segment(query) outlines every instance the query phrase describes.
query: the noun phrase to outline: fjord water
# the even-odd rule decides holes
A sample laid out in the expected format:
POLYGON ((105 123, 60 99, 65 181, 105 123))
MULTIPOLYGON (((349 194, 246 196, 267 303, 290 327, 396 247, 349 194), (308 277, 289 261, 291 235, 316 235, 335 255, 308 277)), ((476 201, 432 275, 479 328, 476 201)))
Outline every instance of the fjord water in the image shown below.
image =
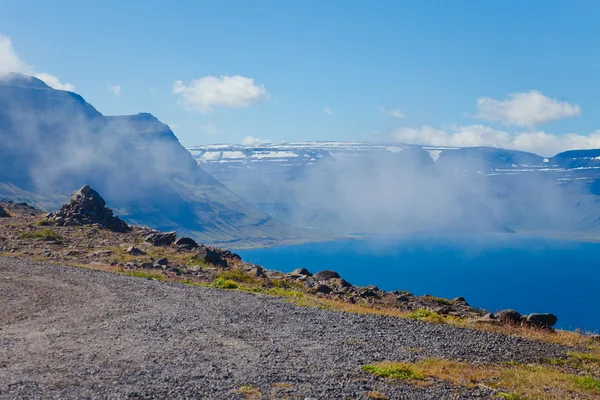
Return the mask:
POLYGON ((352 284, 362 286, 373 284, 384 290, 405 290, 417 295, 429 294, 447 298, 462 296, 473 306, 493 311, 512 308, 524 313, 539 312, 552 312, 559 317, 557 328, 600 332, 600 244, 570 241, 563 241, 519 235, 457 235, 450 237, 428 237, 376 238, 314 243, 272 248, 238 251, 244 260, 262 265, 266 268, 288 272, 303 266, 313 273, 325 269, 335 270, 352 284))

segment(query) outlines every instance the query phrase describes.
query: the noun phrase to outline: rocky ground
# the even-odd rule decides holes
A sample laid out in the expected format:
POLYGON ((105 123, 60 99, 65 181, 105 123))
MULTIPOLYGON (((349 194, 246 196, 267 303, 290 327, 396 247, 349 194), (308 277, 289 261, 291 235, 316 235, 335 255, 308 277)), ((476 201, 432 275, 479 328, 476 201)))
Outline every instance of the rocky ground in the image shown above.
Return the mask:
POLYGON ((463 297, 451 300, 400 292, 385 292, 373 286, 356 288, 333 271, 320 271, 314 274, 303 268, 287 275, 247 263, 227 250, 204 246, 173 232, 159 232, 143 227, 128 226, 108 209, 99 194, 87 186, 74 193, 69 204, 48 215, 24 204, 0 202, 0 296, 4 301, 0 313, 0 398, 187 398, 220 399, 240 398, 357 399, 361 398, 426 399, 494 398, 499 393, 488 385, 473 384, 457 386, 435 378, 417 385, 377 377, 361 370, 366 364, 386 360, 410 362, 435 357, 475 363, 538 363, 544 360, 565 360, 573 349, 556 343, 551 327, 557 320, 550 314, 521 315, 510 309, 495 315, 469 306, 463 297), (544 341, 510 336, 515 333, 529 337, 543 336, 544 341))
POLYGON ((442 399, 495 398, 495 391, 483 388, 459 388, 439 381, 426 386, 389 382, 362 371, 361 367, 369 362, 385 360, 412 360, 434 356, 481 362, 516 361, 535 361, 542 357, 563 357, 565 349, 561 346, 485 332, 391 317, 336 312, 286 303, 275 297, 136 278, 99 271, 0 257, 0 292, 4 303, 0 311, 0 398, 121 398, 168 399, 183 398, 218 399, 250 398, 297 399, 367 399, 376 392, 390 399, 442 399))
POLYGON ((396 311, 426 310, 444 316, 475 320, 485 323, 502 323, 552 326, 557 322, 553 315, 537 314, 528 317, 511 310, 494 315, 470 306, 464 298, 444 299, 433 296, 416 296, 406 292, 386 292, 374 286, 362 287, 353 286, 334 271, 319 271, 314 274, 303 268, 288 274, 266 270, 259 266, 243 262, 237 255, 225 250, 201 245, 189 238, 177 237, 176 232, 159 232, 144 227, 128 226, 112 213, 98 193, 86 185, 72 194, 70 203, 53 213, 45 214, 25 204, 0 202, 10 217, 0 218, 0 254, 5 254, 39 260, 45 260, 66 265, 84 266, 133 274, 149 273, 165 279, 191 281, 197 283, 211 284, 221 277, 220 283, 233 285, 229 281, 263 290, 273 288, 292 288, 323 298, 361 306, 383 308, 396 311))

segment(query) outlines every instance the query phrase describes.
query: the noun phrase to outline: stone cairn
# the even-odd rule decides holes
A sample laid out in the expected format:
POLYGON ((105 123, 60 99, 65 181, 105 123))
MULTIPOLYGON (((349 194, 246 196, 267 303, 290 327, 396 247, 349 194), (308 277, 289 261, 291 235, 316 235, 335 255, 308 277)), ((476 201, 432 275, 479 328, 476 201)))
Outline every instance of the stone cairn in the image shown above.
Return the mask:
POLYGON ((104 199, 93 189, 88 185, 84 185, 78 190, 72 193, 69 204, 64 205, 57 211, 47 214, 46 219, 50 223, 62 226, 96 225, 102 228, 118 232, 124 232, 132 230, 126 223, 114 215, 111 209, 107 207, 104 199))

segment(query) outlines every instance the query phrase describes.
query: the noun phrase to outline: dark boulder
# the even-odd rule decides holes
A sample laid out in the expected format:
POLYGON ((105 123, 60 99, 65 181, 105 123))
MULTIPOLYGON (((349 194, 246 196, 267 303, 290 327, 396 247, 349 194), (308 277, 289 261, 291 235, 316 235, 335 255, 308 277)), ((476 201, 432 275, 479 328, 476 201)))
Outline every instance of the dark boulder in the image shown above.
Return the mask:
POLYGON ((327 285, 325 285, 321 284, 319 285, 318 285, 315 291, 317 292, 315 293, 330 294, 333 290, 327 285))
POLYGON ((515 325, 520 323, 521 321, 521 314, 515 310, 509 309, 508 310, 504 310, 499 312, 496 314, 496 318, 501 322, 499 323, 515 325))
POLYGON ((217 266, 223 267, 227 267, 228 265, 227 261, 224 256, 224 251, 219 249, 214 248, 205 246, 200 246, 198 251, 194 257, 205 263, 217 266))
POLYGON ((528 324, 540 327, 552 327, 557 323, 558 319, 555 315, 548 313, 533 313, 528 316, 526 320, 528 324))
POLYGON ((0 218, 5 218, 9 217, 9 215, 0 205, 0 218))
POLYGON ((337 279, 341 278, 339 274, 337 272, 330 270, 324 270, 317 272, 314 276, 314 278, 319 281, 326 281, 332 279, 337 279))
POLYGON ((181 237, 176 239, 174 243, 177 247, 189 250, 195 249, 195 248, 199 247, 198 243, 194 240, 188 237, 181 237))
POLYGON ((161 258, 156 261, 157 266, 158 265, 165 266, 169 265, 169 262, 167 258, 161 258))
POLYGON ((155 246, 168 246, 174 243, 176 239, 176 231, 170 232, 154 232, 148 235, 144 239, 145 241, 150 243, 155 246))

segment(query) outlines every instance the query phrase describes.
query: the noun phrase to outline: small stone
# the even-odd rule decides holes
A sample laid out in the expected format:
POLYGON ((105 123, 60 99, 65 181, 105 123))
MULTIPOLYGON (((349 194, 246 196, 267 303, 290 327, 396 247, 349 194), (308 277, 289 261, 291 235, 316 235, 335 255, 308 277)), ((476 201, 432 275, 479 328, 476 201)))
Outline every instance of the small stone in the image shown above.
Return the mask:
POLYGON ((400 295, 396 297, 396 301, 400 302, 405 303, 409 301, 409 297, 405 295, 400 295))
POLYGON ((202 266, 198 265, 194 265, 194 266, 187 267, 189 271, 195 273, 202 272, 202 266))
POLYGON ((134 246, 129 246, 126 251, 126 253, 136 256, 139 255, 146 255, 147 253, 140 249, 134 246))
POLYGON ((141 267, 144 268, 153 268, 153 264, 149 262, 145 262, 141 264, 141 267))
POLYGON ((169 264, 169 262, 167 258, 161 258, 156 261, 156 264, 161 266, 165 266, 169 264))
POLYGON ((8 218, 9 216, 9 215, 0 205, 0 218, 8 218))

